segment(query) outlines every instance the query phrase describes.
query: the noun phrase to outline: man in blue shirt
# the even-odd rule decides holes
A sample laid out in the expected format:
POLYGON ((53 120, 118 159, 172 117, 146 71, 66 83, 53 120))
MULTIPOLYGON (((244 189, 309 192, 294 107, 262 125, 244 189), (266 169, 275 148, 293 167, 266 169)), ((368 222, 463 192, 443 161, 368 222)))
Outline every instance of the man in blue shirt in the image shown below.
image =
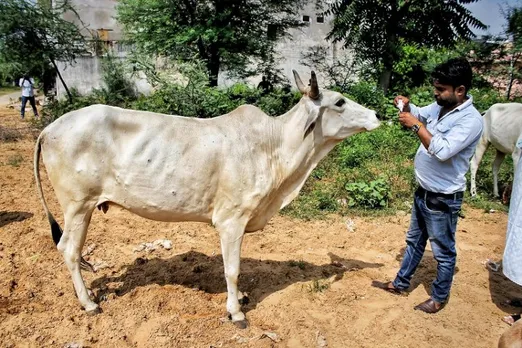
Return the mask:
POLYGON ((395 106, 402 100, 403 108, 399 115, 400 123, 417 134, 421 143, 416 155, 414 164, 416 179, 420 187, 415 191, 410 225, 406 238, 407 245, 400 269, 394 281, 385 283, 374 281, 372 285, 398 295, 409 288, 412 277, 423 255, 429 238, 434 257, 437 262, 437 278, 432 284, 430 298, 414 308, 429 313, 435 313, 442 309, 448 300, 456 263, 455 231, 466 185, 465 175, 469 168, 469 161, 481 136, 483 129, 482 117, 473 105, 473 98, 468 95, 472 80, 472 68, 465 58, 457 58, 448 61, 436 67, 432 74, 435 103, 422 108, 409 103, 409 99, 403 96, 395 97, 395 106))

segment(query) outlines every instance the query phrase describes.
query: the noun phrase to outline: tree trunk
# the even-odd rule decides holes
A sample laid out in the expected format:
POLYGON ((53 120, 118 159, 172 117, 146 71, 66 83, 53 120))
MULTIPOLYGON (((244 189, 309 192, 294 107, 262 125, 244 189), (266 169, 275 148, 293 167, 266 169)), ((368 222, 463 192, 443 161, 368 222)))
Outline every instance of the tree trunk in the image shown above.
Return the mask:
POLYGON ((392 69, 390 68, 385 68, 385 70, 381 72, 379 79, 379 85, 380 87, 384 92, 386 95, 389 88, 392 73, 392 69))
POLYGON ((214 45, 211 45, 209 54, 209 58, 207 62, 207 66, 209 73, 209 83, 211 87, 217 87, 218 85, 218 76, 220 68, 220 56, 217 49, 214 45))
POLYGON ((67 85, 63 79, 63 78, 53 58, 50 58, 51 62, 54 67, 57 74, 65 89, 68 96, 69 102, 71 103, 73 102, 72 97, 72 95, 69 90, 67 85))
POLYGON ((512 55, 510 63, 509 74, 509 80, 507 85, 506 94, 506 99, 509 101, 511 92, 514 79, 514 71, 515 59, 513 55, 512 55))

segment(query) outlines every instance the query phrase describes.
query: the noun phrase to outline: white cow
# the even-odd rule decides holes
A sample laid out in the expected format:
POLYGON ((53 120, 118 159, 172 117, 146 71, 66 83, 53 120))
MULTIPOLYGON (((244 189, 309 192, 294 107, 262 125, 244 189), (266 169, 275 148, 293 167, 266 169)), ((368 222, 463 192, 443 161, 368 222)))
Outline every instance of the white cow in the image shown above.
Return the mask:
POLYGON ((498 184, 498 174, 500 166, 507 154, 511 154, 514 162, 514 168, 516 168, 521 153, 520 149, 516 147, 516 143, 521 139, 522 131, 522 104, 516 103, 499 103, 491 106, 483 116, 484 128, 483 134, 476 148, 475 154, 471 160, 470 166, 471 178, 471 185, 470 192, 472 196, 476 196, 476 173, 482 158, 490 143, 496 148, 496 156, 492 166, 493 174, 493 192, 495 197, 499 197, 498 184))
POLYGON ((247 322, 238 302, 237 280, 240 268, 240 250, 244 233, 262 229, 273 215, 293 200, 318 162, 339 142, 356 133, 377 128, 380 124, 374 112, 348 99, 339 93, 326 90, 319 91, 315 74, 311 74, 310 87, 305 87, 294 70, 296 83, 303 96, 298 104, 285 114, 278 117, 270 117, 255 106, 244 105, 225 115, 211 119, 198 119, 123 109, 104 105, 94 105, 66 114, 44 129, 37 140, 34 159, 37 187, 51 226, 53 238, 69 269, 79 301, 87 313, 97 313, 101 309, 90 298, 79 269, 91 267, 80 256, 93 210, 97 207, 106 211, 110 205, 117 205, 148 219, 171 222, 178 221, 196 221, 213 223, 220 236, 228 294, 227 309, 237 327, 247 327, 247 322), (43 195, 39 174, 39 160, 41 152, 48 175, 64 214, 65 226, 63 232, 49 211, 43 195))

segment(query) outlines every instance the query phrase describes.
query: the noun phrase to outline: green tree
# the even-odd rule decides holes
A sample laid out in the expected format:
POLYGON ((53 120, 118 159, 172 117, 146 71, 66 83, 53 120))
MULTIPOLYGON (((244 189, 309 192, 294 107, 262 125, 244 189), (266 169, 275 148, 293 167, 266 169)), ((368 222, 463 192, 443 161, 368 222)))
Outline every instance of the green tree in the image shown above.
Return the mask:
POLYGON ((486 29, 485 25, 473 16, 462 4, 475 3, 479 0, 339 0, 330 5, 326 13, 334 15, 333 28, 327 37, 335 42, 343 42, 345 47, 353 50, 359 63, 369 64, 378 77, 381 88, 388 90, 394 66, 400 56, 402 44, 418 44, 436 48, 452 46, 460 40, 468 40, 474 37, 471 28, 486 29))
POLYGON ((118 20, 122 24, 128 40, 144 53, 167 57, 176 60, 190 60, 196 57, 205 62, 211 86, 217 86, 218 72, 225 69, 229 75, 246 76, 253 73, 252 64, 265 61, 274 57, 266 57, 272 51, 274 43, 287 35, 287 30, 303 25, 294 14, 304 5, 304 0, 143 0, 120 0, 118 7, 118 20))
POLYGON ((324 45, 317 45, 311 47, 306 51, 301 54, 300 63, 312 69, 316 69, 324 74, 326 86, 337 89, 341 91, 347 91, 350 86, 356 81, 358 73, 357 66, 350 56, 344 55, 339 58, 330 58, 331 52, 330 54, 331 48, 324 45))
POLYGON ((516 80, 520 79, 521 75, 517 64, 519 61, 522 54, 522 7, 513 7, 508 9, 505 15, 507 22, 506 34, 511 38, 511 42, 507 48, 506 57, 509 62, 508 75, 508 79, 506 91, 506 98, 509 99, 511 95, 512 86, 516 80))
POLYGON ((42 78, 48 75, 49 69, 54 69, 58 75, 67 91, 70 100, 71 95, 57 68, 56 61, 71 62, 78 56, 86 52, 85 40, 77 26, 63 19, 63 14, 68 11, 75 13, 74 9, 67 0, 55 1, 53 6, 43 1, 37 2, 26 0, 1 0, 0 5, 0 63, 21 66, 24 72, 35 74, 42 78))

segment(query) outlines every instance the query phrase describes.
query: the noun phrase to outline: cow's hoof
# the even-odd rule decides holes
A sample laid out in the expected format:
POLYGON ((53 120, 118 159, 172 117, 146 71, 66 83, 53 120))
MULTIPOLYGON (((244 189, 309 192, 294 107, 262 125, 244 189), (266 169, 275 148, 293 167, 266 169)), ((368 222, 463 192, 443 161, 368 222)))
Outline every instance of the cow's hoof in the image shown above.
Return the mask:
POLYGON ((86 310, 86 314, 89 316, 94 316, 98 314, 101 314, 102 312, 101 306, 100 308, 99 306, 91 310, 86 310))
POLYGON ((248 326, 248 321, 245 319, 237 321, 233 321, 234 325, 240 329, 246 329, 248 326))

